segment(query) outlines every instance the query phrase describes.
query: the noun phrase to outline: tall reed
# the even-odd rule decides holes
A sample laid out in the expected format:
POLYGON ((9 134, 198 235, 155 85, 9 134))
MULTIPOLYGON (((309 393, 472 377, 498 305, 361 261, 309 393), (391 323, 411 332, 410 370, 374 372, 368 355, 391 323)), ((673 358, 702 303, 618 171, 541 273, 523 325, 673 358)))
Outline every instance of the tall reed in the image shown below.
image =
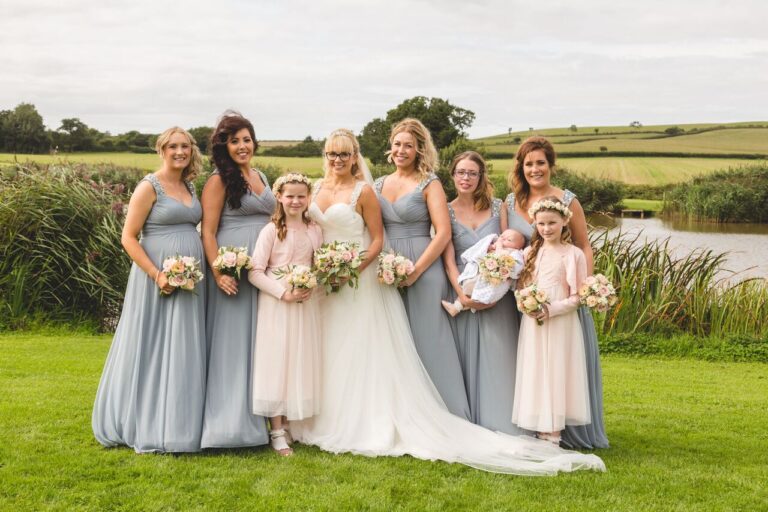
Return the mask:
POLYGON ((25 317, 41 315, 45 318, 64 320, 91 319, 98 321, 109 317, 120 307, 130 264, 120 244, 124 203, 126 199, 126 184, 109 184, 92 180, 87 169, 65 166, 20 166, 11 173, 4 173, 0 180, 0 308, 6 316, 6 327, 23 325, 25 317))
POLYGON ((642 233, 630 234, 623 232, 616 234, 597 230, 591 232, 591 241, 595 251, 595 272, 603 273, 612 280, 618 289, 619 303, 605 315, 596 315, 595 319, 599 329, 606 334, 624 332, 672 333, 685 332, 705 336, 723 336, 729 334, 741 334, 762 337, 768 334, 768 282, 764 279, 751 279, 735 283, 721 277, 727 255, 707 250, 698 250, 676 257, 670 249, 670 239, 647 241, 641 238, 642 233))

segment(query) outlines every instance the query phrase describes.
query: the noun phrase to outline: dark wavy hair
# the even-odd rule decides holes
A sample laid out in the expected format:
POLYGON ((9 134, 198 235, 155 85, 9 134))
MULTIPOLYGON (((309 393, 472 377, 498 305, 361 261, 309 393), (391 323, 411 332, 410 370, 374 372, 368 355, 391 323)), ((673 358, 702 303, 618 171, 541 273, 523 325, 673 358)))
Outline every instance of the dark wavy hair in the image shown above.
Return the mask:
POLYGON ((258 147, 252 123, 237 112, 227 111, 222 117, 212 135, 210 144, 211 150, 211 159, 225 186, 225 201, 233 209, 240 209, 242 196, 247 193, 247 183, 238 166, 231 157, 227 146, 228 140, 238 132, 244 128, 248 130, 254 142, 254 155, 258 147))

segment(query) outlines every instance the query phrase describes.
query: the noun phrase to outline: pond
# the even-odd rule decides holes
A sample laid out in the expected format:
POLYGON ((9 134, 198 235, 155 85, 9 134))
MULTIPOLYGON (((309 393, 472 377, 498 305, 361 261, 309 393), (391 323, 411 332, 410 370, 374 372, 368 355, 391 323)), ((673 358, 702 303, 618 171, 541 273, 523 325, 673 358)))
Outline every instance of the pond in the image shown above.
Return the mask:
POLYGON ((619 231, 633 233, 642 232, 641 239, 660 240, 670 238, 670 248, 678 255, 689 253, 697 249, 711 250, 716 253, 728 253, 727 259, 723 266, 725 270, 735 272, 722 272, 721 277, 733 277, 737 280, 753 277, 768 278, 768 224, 732 224, 695 222, 687 220, 656 217, 643 219, 629 218, 610 218, 593 216, 588 220, 594 225, 609 229, 609 233, 619 231))

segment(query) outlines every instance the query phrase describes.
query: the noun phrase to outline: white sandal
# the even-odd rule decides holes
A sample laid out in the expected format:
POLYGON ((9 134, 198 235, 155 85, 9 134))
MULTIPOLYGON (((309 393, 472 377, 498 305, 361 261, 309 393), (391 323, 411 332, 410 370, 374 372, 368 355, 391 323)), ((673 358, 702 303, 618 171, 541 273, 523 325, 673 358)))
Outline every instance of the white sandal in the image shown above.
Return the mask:
POLYGON ((293 453, 293 451, 288 444, 286 438, 286 429, 278 429, 276 430, 271 430, 269 433, 271 442, 270 443, 273 449, 281 456, 291 456, 293 453))

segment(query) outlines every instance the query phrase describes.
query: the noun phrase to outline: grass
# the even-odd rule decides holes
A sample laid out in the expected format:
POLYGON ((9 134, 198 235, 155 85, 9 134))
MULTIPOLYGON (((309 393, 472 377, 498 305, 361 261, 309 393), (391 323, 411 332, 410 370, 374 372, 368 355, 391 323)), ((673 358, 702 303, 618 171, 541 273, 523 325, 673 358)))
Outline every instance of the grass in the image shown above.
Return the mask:
MULTIPOLYGON (((645 157, 596 157, 594 158, 559 158, 557 162, 559 166, 572 170, 593 178, 605 178, 629 184, 650 185, 660 185, 683 182, 723 169, 755 164, 756 160, 747 160, 707 158, 645 157)), ((514 159, 491 159, 494 174, 503 174, 513 167, 514 159)))
POLYGON ((111 337, 70 334, 8 333, 0 335, 0 385, 4 391, 0 404, 0 510, 247 510, 251 509, 386 510, 647 510, 755 510, 765 506, 768 495, 764 483, 768 478, 765 425, 768 419, 764 398, 768 392, 768 365, 753 363, 713 363, 689 360, 637 359, 610 355, 603 359, 606 421, 612 448, 599 452, 609 470, 604 474, 582 472, 550 478, 528 478, 489 474, 457 465, 416 460, 409 457, 372 459, 347 455, 336 456, 300 446, 292 459, 279 459, 267 449, 210 451, 199 455, 172 456, 136 455, 131 449, 105 449, 96 443, 90 429, 90 409, 111 337))
MULTIPOLYGON (((61 162, 96 164, 101 163, 110 163, 121 166, 138 168, 149 172, 157 170, 160 166, 162 160, 155 154, 143 154, 120 152, 113 153, 78 153, 51 155, 17 155, 5 153, 0 153, 0 165, 6 164, 21 163, 29 161, 44 164, 63 163, 61 162)), ((296 170, 318 178, 322 173, 322 157, 312 158, 255 156, 251 164, 257 167, 261 164, 272 164, 277 165, 287 170, 296 170)))
POLYGON ((660 212, 662 211, 664 202, 660 200, 632 199, 623 199, 622 203, 626 209, 635 210, 643 210, 647 211, 660 212))
POLYGON ((645 137, 662 135, 666 129, 676 126, 687 131, 695 129, 701 130, 725 127, 730 129, 737 128, 748 128, 756 126, 768 127, 768 123, 763 121, 746 121, 731 123, 694 123, 682 124, 650 125, 639 127, 631 127, 627 125, 617 126, 578 126, 578 130, 574 132, 567 127, 539 128, 496 135, 482 138, 477 141, 492 143, 519 136, 523 138, 533 135, 540 135, 548 137, 565 137, 584 138, 596 136, 603 136, 609 134, 619 134, 629 136, 635 135, 645 137), (597 128, 599 130, 597 134, 593 130, 597 128))

